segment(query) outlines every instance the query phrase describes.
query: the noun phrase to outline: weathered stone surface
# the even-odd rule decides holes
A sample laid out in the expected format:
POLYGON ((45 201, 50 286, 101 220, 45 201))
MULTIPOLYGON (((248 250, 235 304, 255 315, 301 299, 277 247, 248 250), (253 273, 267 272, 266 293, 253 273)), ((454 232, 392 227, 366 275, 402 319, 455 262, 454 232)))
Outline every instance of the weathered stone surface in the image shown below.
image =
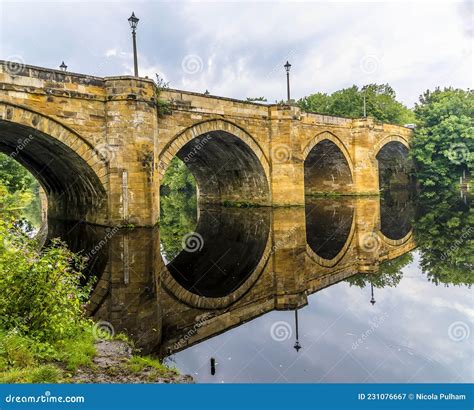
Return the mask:
POLYGON ((172 158, 176 155, 186 161, 198 180, 202 202, 241 202, 272 206, 303 205, 305 193, 334 192, 354 194, 379 194, 379 182, 377 154, 387 143, 396 142, 408 147, 412 131, 403 127, 376 123, 371 119, 348 119, 302 112, 298 107, 279 105, 265 105, 171 89, 159 92, 152 80, 127 76, 102 78, 28 66, 13 71, 7 62, 0 61, 0 151, 11 154, 35 174, 44 188, 49 200, 49 215, 59 218, 81 220, 111 226, 122 223, 149 227, 157 222, 159 214, 159 189, 162 178, 172 158), (156 98, 169 101, 170 113, 159 115, 156 98))

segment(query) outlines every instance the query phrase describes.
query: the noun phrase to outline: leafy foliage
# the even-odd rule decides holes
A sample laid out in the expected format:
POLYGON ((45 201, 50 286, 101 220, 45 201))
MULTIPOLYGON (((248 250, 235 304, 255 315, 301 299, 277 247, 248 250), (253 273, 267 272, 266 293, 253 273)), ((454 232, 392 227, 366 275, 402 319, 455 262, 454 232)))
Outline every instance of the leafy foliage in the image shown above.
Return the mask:
POLYGON ((82 262, 80 258, 71 252, 58 240, 54 240, 47 248, 40 250, 35 242, 17 230, 13 226, 1 221, 0 229, 0 328, 7 331, 15 329, 22 334, 28 335, 40 341, 55 341, 59 339, 72 336, 83 323, 82 310, 82 304, 87 300, 88 288, 80 286, 82 262))
POLYGON ((393 287, 397 287, 403 276, 403 268, 413 261, 413 257, 411 253, 407 253, 395 259, 386 261, 381 264, 377 273, 361 274, 357 274, 345 280, 352 286, 356 286, 362 288, 371 284, 376 288, 393 287))
POLYGON ((424 273, 428 276, 429 280, 437 284, 443 283, 447 285, 472 285, 474 281, 474 215, 470 207, 461 200, 458 192, 446 192, 442 194, 438 193, 434 196, 428 195, 422 195, 419 199, 419 206, 414 227, 415 240, 419 248, 421 255, 420 265, 424 273))
POLYGON ((9 156, 0 153, 0 179, 8 190, 9 193, 12 193, 20 191, 25 191, 33 187, 37 183, 33 176, 22 166, 19 163, 9 156))
POLYGON ((163 179, 162 185, 169 189, 163 193, 165 194, 171 191, 178 191, 195 192, 196 188, 196 183, 194 178, 192 174, 183 162, 179 158, 175 157, 171 162, 167 170, 163 179))
POLYGON ((417 125, 414 136, 411 153, 417 164, 418 171, 417 176, 422 188, 447 187, 458 182, 463 170, 472 173, 474 166, 474 92, 470 90, 465 91, 460 89, 446 88, 444 90, 426 91, 420 98, 420 103, 416 105, 415 110, 417 125))
POLYGON ((197 202, 195 193, 175 191, 161 197, 160 238, 163 251, 168 261, 173 260, 182 250, 182 241, 184 236, 188 233, 194 231, 197 223, 197 202))
POLYGON ((355 118, 360 118, 364 116, 364 96, 367 116, 372 117, 379 121, 402 125, 414 122, 414 113, 401 103, 396 100, 396 94, 392 87, 387 84, 368 84, 359 89, 356 85, 335 92, 331 94, 321 93, 316 93, 298 100, 298 105, 305 111, 329 115, 348 117, 355 118))
POLYGON ((39 184, 28 171, 12 158, 0 153, 0 215, 13 217, 24 224, 38 227, 41 223, 41 206, 39 198, 39 184))

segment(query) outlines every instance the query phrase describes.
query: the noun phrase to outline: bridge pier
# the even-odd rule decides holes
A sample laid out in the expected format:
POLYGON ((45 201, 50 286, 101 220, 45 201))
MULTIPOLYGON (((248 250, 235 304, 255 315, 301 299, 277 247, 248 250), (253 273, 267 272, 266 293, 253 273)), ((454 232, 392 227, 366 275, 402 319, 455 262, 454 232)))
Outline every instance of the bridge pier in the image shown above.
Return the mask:
POLYGON ((109 169, 109 223, 113 225, 120 224, 129 224, 139 226, 153 226, 156 222, 156 214, 153 210, 156 186, 153 176, 155 142, 157 135, 157 118, 155 101, 156 89, 153 82, 149 80, 125 77, 106 78, 105 85, 107 100, 105 104, 106 117, 106 130, 104 150, 107 156, 109 169))
POLYGON ((297 126, 300 113, 300 109, 292 106, 284 106, 274 105, 269 107, 269 129, 270 151, 269 156, 271 160, 271 177, 272 205, 276 206, 297 205, 304 205, 305 188, 304 187, 304 160, 300 145, 301 144, 297 126))

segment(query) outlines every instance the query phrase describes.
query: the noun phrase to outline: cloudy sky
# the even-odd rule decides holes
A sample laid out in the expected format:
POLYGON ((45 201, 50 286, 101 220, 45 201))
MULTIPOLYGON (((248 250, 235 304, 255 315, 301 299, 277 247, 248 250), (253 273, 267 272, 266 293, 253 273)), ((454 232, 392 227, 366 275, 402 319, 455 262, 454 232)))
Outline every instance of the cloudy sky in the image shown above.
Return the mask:
POLYGON ((0 59, 19 60, 34 65, 55 68, 64 60, 71 71, 101 76, 132 73, 131 35, 127 20, 133 10, 139 18, 138 37, 140 75, 152 77, 158 72, 175 88, 203 92, 207 89, 213 94, 237 98, 265 96, 271 102, 285 97, 286 89, 283 65, 287 59, 292 63, 292 97, 297 98, 319 91, 330 92, 354 84, 361 85, 372 82, 392 84, 402 102, 412 107, 422 91, 439 86, 473 87, 473 7, 471 2, 332 2, 260 1, 256 2, 198 1, 189 2, 171 1, 58 1, 54 2, 34 1, 29 2, 0 0, 0 59))

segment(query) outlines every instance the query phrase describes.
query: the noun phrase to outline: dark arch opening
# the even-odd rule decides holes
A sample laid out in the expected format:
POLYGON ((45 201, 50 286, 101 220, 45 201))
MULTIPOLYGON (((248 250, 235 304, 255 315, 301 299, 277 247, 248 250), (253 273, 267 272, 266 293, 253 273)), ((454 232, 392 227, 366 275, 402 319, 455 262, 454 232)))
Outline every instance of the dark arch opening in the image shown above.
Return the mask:
POLYGON ((255 270, 264 253, 270 229, 270 210, 266 208, 258 208, 244 209, 210 206, 201 212, 195 232, 183 236, 184 248, 166 267, 174 278, 183 288, 196 295, 213 298, 223 297, 229 295, 243 285, 255 270))
POLYGON ((408 148, 400 142, 396 141, 391 141, 383 146, 379 151, 376 156, 378 162, 379 174, 379 185, 381 189, 391 189, 404 188, 413 184, 412 176, 413 163, 409 156, 408 148))
POLYGON ((184 162, 196 179, 198 190, 198 200, 203 203, 245 202, 250 204, 269 205, 269 187, 263 166, 257 156, 247 144, 237 137, 225 131, 213 131, 197 137, 185 144, 176 154, 179 159, 184 162))
MULTIPOLYGON (((166 189, 161 190, 160 238, 162 255, 168 270, 178 284, 190 292, 199 296, 214 298, 224 297, 235 291, 249 279, 262 258, 268 238, 270 226, 269 210, 265 207, 251 207, 243 209, 232 206, 237 204, 256 205, 269 205, 269 187, 264 167, 251 147, 235 135, 224 131, 212 131, 195 137, 187 143, 177 152, 176 157, 183 163, 193 176, 196 183, 198 207, 189 183, 182 189, 170 189, 170 184, 166 181, 166 189)), ((183 171, 175 163, 167 169, 164 180, 170 180, 167 175, 170 170, 175 173, 183 171)))
POLYGON ((305 195, 312 195, 324 192, 351 192, 353 183, 350 167, 344 155, 336 144, 329 140, 325 139, 314 146, 308 155, 304 162, 304 173, 305 195))
POLYGON ((89 165, 78 154, 61 142, 51 136, 30 127, 4 120, 0 120, 0 151, 10 156, 26 168, 39 182, 46 193, 48 200, 48 217, 69 220, 84 220, 89 216, 93 219, 97 218, 98 212, 106 207, 106 193, 98 177, 89 165))
POLYGON ((330 260, 336 257, 341 251, 349 238, 353 221, 354 213, 354 208, 353 201, 348 199, 321 199, 307 200, 305 206, 306 228, 306 236, 307 242, 311 249, 319 256, 324 259, 330 260))
POLYGON ((385 191, 381 197, 381 231, 384 236, 392 240, 398 240, 404 238, 412 229, 412 224, 415 213, 415 208, 413 200, 413 193, 408 190, 400 190, 398 191, 385 191))

